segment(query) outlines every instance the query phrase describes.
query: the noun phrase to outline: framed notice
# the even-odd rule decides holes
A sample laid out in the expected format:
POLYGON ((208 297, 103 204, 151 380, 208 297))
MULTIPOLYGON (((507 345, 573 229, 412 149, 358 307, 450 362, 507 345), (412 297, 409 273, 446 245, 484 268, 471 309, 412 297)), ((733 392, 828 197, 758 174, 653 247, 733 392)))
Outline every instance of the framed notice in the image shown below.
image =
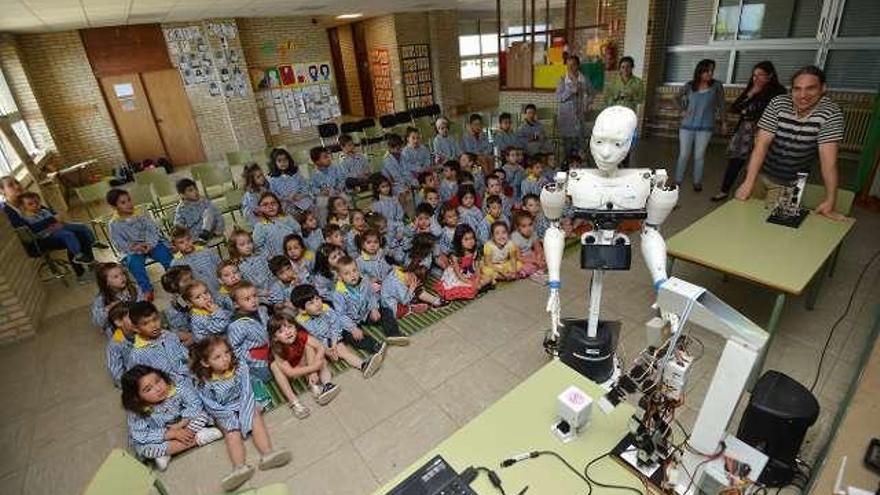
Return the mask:
POLYGON ((432 74, 431 70, 429 44, 400 45, 401 65, 405 97, 407 109, 413 109, 428 106, 434 104, 432 74))
POLYGON ((372 50, 370 57, 373 86, 373 90, 376 112, 380 115, 395 113, 390 61, 388 51, 385 47, 372 50))

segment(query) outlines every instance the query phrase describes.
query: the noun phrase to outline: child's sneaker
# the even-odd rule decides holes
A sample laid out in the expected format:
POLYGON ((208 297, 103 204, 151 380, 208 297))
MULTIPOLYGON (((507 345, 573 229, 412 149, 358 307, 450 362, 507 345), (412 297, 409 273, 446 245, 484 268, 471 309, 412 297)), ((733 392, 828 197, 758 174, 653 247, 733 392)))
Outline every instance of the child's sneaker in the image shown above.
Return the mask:
POLYGON ((307 418, 310 414, 309 408, 300 402, 291 402, 287 405, 290 409, 292 414, 298 419, 303 419, 307 418))
POLYGON ((444 299, 441 298, 431 304, 431 309, 439 309, 444 307, 450 304, 450 302, 444 299))
POLYGON ((92 265, 96 263, 96 259, 87 257, 84 253, 80 252, 73 256, 72 259, 73 262, 80 265, 88 266, 92 265))
POLYGON ((291 458, 290 452, 286 450, 277 450, 263 456, 259 463, 259 470, 266 470, 271 469, 285 465, 290 462, 291 458))
POLYGON ((245 464, 236 468, 221 480, 221 486, 223 490, 228 492, 236 489, 253 477, 255 471, 253 467, 245 464))
POLYGON ((391 336, 386 336, 385 341, 388 345, 397 346, 406 346, 410 345, 410 340, 408 336, 402 335, 395 335, 391 336))
POLYGON ((206 445, 222 438, 223 434, 218 428, 210 427, 205 427, 200 430, 195 434, 196 440, 197 445, 201 446, 206 445))
POLYGON ((429 307, 427 303, 415 303, 409 305, 409 312, 415 314, 420 314, 424 313, 428 311, 429 307))
POLYGON ((318 404, 322 406, 326 405, 334 399, 338 394, 341 388, 335 384, 328 382, 323 385, 315 396, 315 399, 318 404))
POLYGON ((159 457, 153 459, 157 470, 163 473, 167 468, 169 464, 171 459, 171 455, 167 455, 159 457))
POLYGON ((383 343, 378 352, 372 355, 368 360, 363 363, 361 368, 364 378, 370 378, 381 368, 387 349, 387 344, 383 343))

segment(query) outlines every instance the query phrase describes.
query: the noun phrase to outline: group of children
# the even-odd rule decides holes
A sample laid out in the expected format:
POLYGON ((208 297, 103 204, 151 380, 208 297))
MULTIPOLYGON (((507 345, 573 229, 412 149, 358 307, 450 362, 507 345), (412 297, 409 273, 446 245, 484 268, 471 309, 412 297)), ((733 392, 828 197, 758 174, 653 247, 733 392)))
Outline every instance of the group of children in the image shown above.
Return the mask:
POLYGON ((261 457, 260 470, 282 465, 289 460, 289 452, 273 450, 260 410, 269 399, 265 384, 274 380, 296 418, 304 419, 311 412, 295 393, 291 380, 302 378, 318 405, 327 405, 340 391, 332 379, 328 363, 343 361, 369 378, 380 369, 389 345, 408 346, 408 338, 399 329, 398 318, 442 307, 452 300, 471 299, 499 282, 527 278, 543 283, 545 264, 541 240, 548 223, 540 211, 540 190, 555 170, 551 154, 528 154, 515 142, 504 149, 504 164, 496 168, 486 157, 467 150, 454 157, 444 156, 442 141, 448 137, 441 117, 433 153, 422 144, 418 129, 408 128, 405 139, 391 134, 381 172, 373 173, 349 136, 341 136, 342 158, 334 165, 330 151, 320 146, 310 150, 314 169, 306 180, 286 149, 272 151, 267 174, 256 163, 244 167, 242 213, 252 229, 234 228, 227 238, 228 260, 204 243, 225 231, 224 221, 214 204, 200 196, 193 180, 183 179, 176 185, 181 198, 168 240, 148 213, 136 211, 126 190, 112 189, 106 199, 116 212, 109 226, 111 241, 122 256, 122 263, 103 263, 95 267, 99 291, 92 308, 93 322, 107 336, 107 362, 113 382, 122 389, 123 404, 129 412, 129 437, 135 452, 164 468, 173 454, 225 437, 233 471, 222 480, 223 489, 233 490, 252 476, 255 470, 245 463, 243 440, 252 435, 261 457), (162 313, 152 304, 153 290, 144 265, 148 257, 163 265, 162 287, 172 298, 162 313), (368 212, 351 206, 349 193, 370 189, 373 200, 368 212), (367 324, 381 328, 384 338, 379 339, 364 329, 367 324))

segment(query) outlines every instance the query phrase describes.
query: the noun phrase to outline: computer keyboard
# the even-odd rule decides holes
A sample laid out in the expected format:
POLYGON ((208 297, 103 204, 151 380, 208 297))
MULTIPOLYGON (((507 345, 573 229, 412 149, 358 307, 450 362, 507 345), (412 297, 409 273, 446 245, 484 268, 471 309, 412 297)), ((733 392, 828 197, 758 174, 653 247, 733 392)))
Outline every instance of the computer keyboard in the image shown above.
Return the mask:
POLYGON ((391 490, 387 495, 478 495, 471 488, 462 481, 459 475, 439 454, 422 466, 415 472, 391 490))

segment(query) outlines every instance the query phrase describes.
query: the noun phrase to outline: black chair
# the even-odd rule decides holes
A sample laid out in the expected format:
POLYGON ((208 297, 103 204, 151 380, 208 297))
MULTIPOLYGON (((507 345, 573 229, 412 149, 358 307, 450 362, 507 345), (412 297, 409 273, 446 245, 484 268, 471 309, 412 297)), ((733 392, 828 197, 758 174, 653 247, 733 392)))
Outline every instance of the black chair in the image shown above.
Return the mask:
POLYGON ((340 151, 340 147, 336 141, 340 132, 339 126, 333 122, 320 124, 318 127, 319 138, 322 146, 329 149, 333 153, 340 151), (328 144, 325 140, 329 140, 331 139, 335 142, 328 144))
POLYGON ((410 111, 403 111, 395 113, 395 120, 397 125, 411 126, 414 124, 412 115, 411 115, 410 111))
POLYGON ((428 115, 435 119, 441 115, 441 107, 437 104, 433 104, 427 107, 426 108, 428 113, 426 114, 428 115))
POLYGON ((340 125, 340 132, 343 134, 347 134, 354 135, 362 132, 361 125, 362 121, 354 121, 350 122, 345 122, 340 125))
POLYGON ((66 250, 62 247, 58 249, 47 249, 33 233, 26 227, 20 227, 15 229, 18 236, 28 256, 32 258, 40 260, 37 271, 41 281, 46 282, 53 280, 61 280, 65 286, 69 285, 66 277, 74 272, 71 262, 56 259, 51 255, 52 251, 59 251, 66 250), (48 272, 46 276, 43 275, 48 272))
POLYGON ((390 114, 386 115, 379 116, 379 123, 382 129, 386 132, 390 132, 398 123, 397 119, 396 114, 390 114))
POLYGON ((430 115, 428 112, 427 107, 417 107, 419 108, 410 109, 410 114, 413 120, 416 120, 422 117, 426 117, 430 115))
POLYGON ((366 118, 358 122, 358 126, 363 135, 360 145, 368 147, 374 144, 382 142, 384 139, 384 135, 377 130, 375 120, 372 118, 366 118))

